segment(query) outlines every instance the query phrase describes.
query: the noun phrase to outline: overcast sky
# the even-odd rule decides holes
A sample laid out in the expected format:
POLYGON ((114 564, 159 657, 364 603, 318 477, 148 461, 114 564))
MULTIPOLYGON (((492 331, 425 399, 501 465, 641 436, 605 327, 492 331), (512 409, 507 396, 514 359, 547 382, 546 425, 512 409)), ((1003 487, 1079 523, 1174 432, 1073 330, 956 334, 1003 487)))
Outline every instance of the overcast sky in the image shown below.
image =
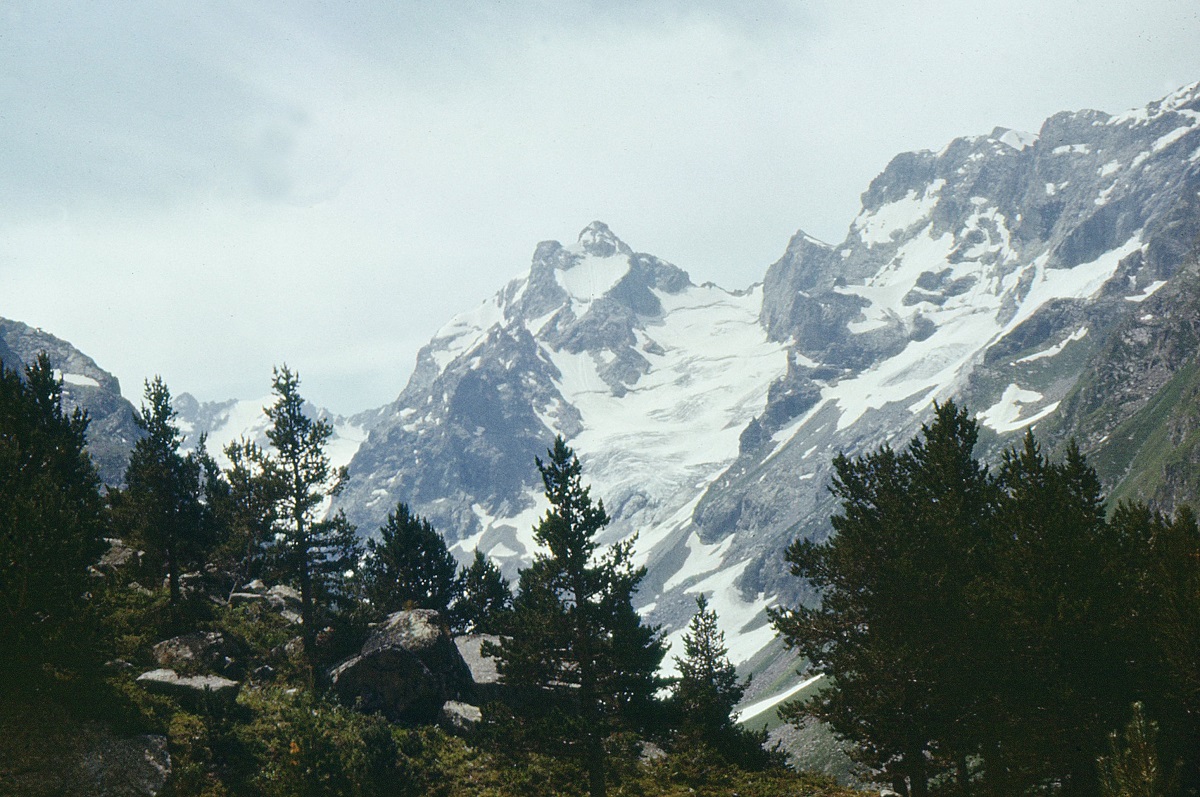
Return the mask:
POLYGON ((419 347, 455 313, 471 308, 525 269, 539 240, 571 242, 592 219, 604 220, 625 242, 732 290, 759 281, 798 227, 831 243, 843 239, 867 184, 895 154, 1002 126, 1034 131, 1053 112, 1093 107, 1113 113, 1145 104, 1200 76, 1200 3, 1081 0, 1012 2, 692 1, 496 2, 69 2, 0 0, 0 316, 35 324, 75 344, 120 378, 125 395, 137 403, 144 378, 160 373, 173 390, 212 399, 266 395, 272 366, 285 361, 301 372, 304 396, 343 414, 382 405, 402 390, 419 347))

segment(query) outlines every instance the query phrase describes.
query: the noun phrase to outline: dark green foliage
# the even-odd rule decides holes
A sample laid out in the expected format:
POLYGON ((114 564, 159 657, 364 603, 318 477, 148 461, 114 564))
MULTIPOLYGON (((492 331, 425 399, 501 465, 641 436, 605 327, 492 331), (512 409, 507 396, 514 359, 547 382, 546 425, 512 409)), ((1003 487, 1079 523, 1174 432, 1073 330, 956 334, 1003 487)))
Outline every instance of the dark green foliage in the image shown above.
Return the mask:
POLYGON ((340 511, 331 517, 323 516, 329 499, 341 492, 346 476, 345 468, 333 469, 325 449, 334 429, 327 421, 311 419, 303 410, 304 402, 299 393, 299 376, 284 366, 274 372, 272 387, 277 401, 264 410, 271 424, 266 433, 275 451, 263 454, 259 463, 274 500, 275 545, 282 573, 301 591, 303 640, 306 659, 316 676, 318 661, 316 632, 329 617, 331 611, 348 609, 354 600, 345 575, 357 567, 360 552, 355 530, 340 511))
POLYGON ((366 593, 375 609, 385 614, 403 609, 416 608, 437 610, 447 620, 458 591, 456 575, 457 563, 441 536, 426 519, 410 512, 408 505, 402 502, 388 515, 386 522, 379 530, 379 538, 368 540, 363 575, 366 593))
POLYGON ((1121 622, 1128 648, 1138 653, 1128 657, 1141 688, 1137 695, 1148 715, 1156 720, 1163 730, 1159 743, 1164 765, 1180 763, 1179 776, 1184 792, 1200 789, 1200 688, 1200 531, 1195 514, 1185 505, 1172 520, 1139 504, 1121 503, 1111 521, 1121 535, 1123 559, 1130 562, 1130 570, 1138 575, 1135 607, 1121 622))
POLYGON ((727 656, 723 633, 718 628, 716 612, 708 608, 707 598, 702 594, 697 597, 697 609, 683 638, 685 656, 675 658, 680 674, 675 683, 670 704, 672 725, 676 734, 675 746, 680 750, 704 748, 715 752, 727 761, 747 770, 761 769, 771 764, 779 765, 782 761, 764 749, 767 733, 753 731, 735 723, 732 716, 734 707, 741 700, 745 690, 727 656))
POLYGON ((61 383, 55 379, 48 360, 44 354, 26 370, 24 380, 17 372, 0 367, 0 668, 51 664, 62 667, 78 662, 93 634, 86 622, 87 593, 95 584, 86 571, 104 550, 106 524, 96 471, 85 450, 88 419, 82 411, 64 414, 61 404, 61 383))
MULTIPOLYGON (((1122 725, 1130 701, 1143 699, 1168 730, 1163 747, 1175 759, 1195 761, 1200 657, 1200 533, 1188 510, 1171 522, 1140 505, 1124 505, 1108 520, 1097 476, 1073 444, 1059 463, 1048 461, 1030 433, 1020 447, 1006 453, 996 474, 988 474, 971 456, 976 430, 966 413, 949 404, 938 407, 934 422, 900 455, 886 448, 856 459, 837 458, 834 489, 843 511, 832 519, 837 535, 822 545, 798 541, 787 552, 795 573, 822 591, 821 606, 774 611, 774 620, 784 638, 831 679, 831 686, 806 705, 791 705, 781 713, 793 720, 814 715, 857 744, 859 758, 894 782, 901 793, 926 794, 932 786, 999 795, 1025 794, 1052 788, 1062 794, 1095 794, 1097 786, 1096 758, 1105 748, 1107 730, 1122 725)), ((1197 768, 1184 768, 1185 787, 1197 768)))
POLYGON ((535 538, 547 551, 536 554, 532 565, 521 573, 519 591, 501 643, 493 649, 503 681, 524 697, 515 714, 516 725, 512 738, 554 756, 578 759, 587 767, 590 793, 595 797, 607 793, 606 743, 617 730, 645 727, 654 712, 654 694, 660 684, 656 671, 666 651, 656 629, 644 626, 630 601, 645 572, 631 563, 633 540, 621 542, 598 554, 595 536, 610 521, 601 502, 593 502, 581 479, 580 463, 561 437, 556 439, 547 461, 537 460, 550 508, 535 530, 535 538))
POLYGON ((1031 433, 1026 435, 1021 448, 1005 454, 996 480, 1003 496, 995 517, 996 532, 989 568, 979 572, 973 601, 987 635, 990 668, 973 674, 995 698, 979 712, 987 727, 988 780, 995 791, 1016 791, 1064 778, 1078 789, 1095 782, 1094 759, 1108 728, 1115 726, 1136 686, 1126 662, 1130 639, 1124 633, 1134 600, 1134 564, 1124 556, 1119 530, 1107 522, 1098 480, 1072 443, 1062 463, 1053 463, 1043 456, 1031 433))
POLYGON ((455 628, 462 633, 498 634, 504 626, 506 616, 512 609, 512 594, 510 586, 497 566, 476 549, 472 563, 468 568, 463 569, 459 577, 459 594, 452 611, 455 628))
POLYGON ((1177 793, 1177 788, 1169 768, 1164 768, 1159 759, 1157 745, 1159 730, 1156 722, 1146 719, 1143 703, 1133 703, 1132 716, 1121 737, 1114 731, 1109 735, 1110 753, 1099 760, 1101 795, 1105 797, 1162 797, 1177 793))
POLYGON ((216 467, 204 452, 202 439, 199 453, 180 454, 182 437, 176 423, 170 392, 159 376, 145 383, 144 402, 137 423, 146 433, 134 446, 125 476, 126 489, 109 493, 116 533, 129 544, 145 550, 141 569, 152 586, 165 578, 168 586, 170 623, 179 628, 182 599, 180 577, 184 572, 202 568, 218 539, 205 488, 215 485, 216 467))
POLYGON ((278 473, 269 467, 269 460, 263 450, 253 441, 243 439, 227 444, 224 452, 231 465, 209 490, 212 510, 222 534, 222 542, 214 553, 214 559, 226 579, 226 591, 232 593, 256 578, 277 582, 284 577, 271 555, 283 485, 278 473))
POLYGON ((908 780, 913 795, 925 795, 932 775, 963 757, 973 737, 973 690, 969 679, 980 653, 966 597, 986 551, 987 523, 996 496, 984 469, 971 457, 978 430, 964 411, 949 403, 938 407, 934 422, 900 455, 886 447, 858 459, 836 457, 833 492, 842 502, 842 513, 831 520, 837 533, 827 545, 797 542, 787 550, 793 573, 806 579, 823 594, 820 607, 774 611, 773 620, 786 641, 836 682, 806 706, 791 708, 792 718, 801 711, 829 723, 837 733, 858 742, 857 755, 888 779, 908 780))

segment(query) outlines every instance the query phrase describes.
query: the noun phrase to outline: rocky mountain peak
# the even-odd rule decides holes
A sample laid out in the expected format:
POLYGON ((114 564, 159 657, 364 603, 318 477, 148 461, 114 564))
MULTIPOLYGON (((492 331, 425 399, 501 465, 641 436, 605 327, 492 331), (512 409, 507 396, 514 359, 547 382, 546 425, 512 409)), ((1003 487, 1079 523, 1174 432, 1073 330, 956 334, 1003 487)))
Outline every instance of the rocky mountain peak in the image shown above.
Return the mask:
POLYGON ((617 237, 606 224, 600 221, 594 221, 580 232, 577 243, 584 253, 596 257, 611 257, 618 254, 628 256, 633 254, 632 249, 617 237))

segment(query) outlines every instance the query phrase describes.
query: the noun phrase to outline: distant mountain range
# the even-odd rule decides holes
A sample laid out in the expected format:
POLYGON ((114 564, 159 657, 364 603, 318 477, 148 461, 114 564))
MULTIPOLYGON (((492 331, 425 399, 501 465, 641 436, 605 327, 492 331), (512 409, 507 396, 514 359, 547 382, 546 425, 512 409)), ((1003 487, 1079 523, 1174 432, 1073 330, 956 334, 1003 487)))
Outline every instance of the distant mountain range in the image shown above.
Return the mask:
MULTIPOLYGON (((606 540, 638 534, 637 550, 649 573, 639 597, 642 612, 677 635, 704 591, 721 617, 735 662, 751 662, 774 638, 762 610, 773 602, 805 598, 782 562, 783 548, 797 536, 824 538, 833 508, 827 489, 833 455, 907 443, 940 400, 965 401, 984 426, 984 451, 995 455, 1033 424, 1052 447, 1075 435, 1115 496, 1143 497, 1166 510, 1197 497, 1200 429, 1200 274, 1200 85, 1193 84, 1139 110, 1115 116, 1093 111, 1056 114, 1035 134, 1003 129, 950 142, 941 151, 899 154, 867 189, 844 241, 829 245, 797 232, 761 284, 741 293, 693 283, 684 270, 630 247, 599 221, 588 225, 573 244, 539 243, 528 270, 477 307, 451 319, 419 353, 414 372, 394 403, 348 419, 332 418, 338 431, 335 458, 349 463, 351 481, 339 505, 369 534, 399 500, 430 519, 462 557, 482 549, 512 574, 533 552, 531 528, 544 508, 534 460, 559 433, 579 452, 589 482, 614 519, 606 540)), ((112 378, 61 341, 13 322, 2 322, 0 342, 26 361, 43 339, 65 375, 72 400, 113 401, 111 417, 131 418, 112 378)), ((208 433, 213 444, 262 430, 261 401, 204 404, 182 394, 176 404, 188 434, 208 433)), ((115 422, 94 427, 93 448, 108 458, 132 438, 115 422)))

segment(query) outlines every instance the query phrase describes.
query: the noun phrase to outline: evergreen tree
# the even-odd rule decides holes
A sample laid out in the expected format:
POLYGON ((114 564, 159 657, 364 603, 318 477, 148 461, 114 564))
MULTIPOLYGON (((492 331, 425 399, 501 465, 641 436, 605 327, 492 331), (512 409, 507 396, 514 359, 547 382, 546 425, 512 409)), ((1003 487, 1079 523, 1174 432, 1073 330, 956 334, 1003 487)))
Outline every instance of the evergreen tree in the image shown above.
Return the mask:
POLYGON ((86 569, 103 553, 106 523, 96 470, 85 449, 88 418, 80 409, 64 414, 61 403, 61 382, 55 379, 48 358, 43 354, 25 370, 25 378, 0 364, 0 669, 49 663, 69 664, 82 650, 89 636, 83 626, 91 582, 86 569))
POLYGON ((210 490, 214 513, 222 533, 222 544, 215 554, 221 570, 228 578, 227 590, 232 593, 257 577, 274 581, 286 577, 281 568, 272 566, 271 553, 283 485, 276 470, 269 467, 270 461, 263 449, 252 441, 242 438, 228 444, 224 450, 230 465, 210 490))
POLYGON ((744 687, 738 679, 735 668, 728 660, 723 633, 718 629, 716 612, 709 609, 706 597, 702 594, 696 598, 697 612, 693 617, 683 638, 685 656, 675 658, 680 675, 674 689, 674 699, 681 735, 699 740, 718 748, 733 727, 732 710, 744 695, 744 687))
POLYGON ((766 728, 756 732, 734 722, 733 709, 744 695, 746 684, 738 679, 735 668, 729 660, 723 632, 719 630, 717 613, 710 609, 706 597, 701 593, 697 598, 697 609, 683 638, 684 657, 674 657, 680 674, 674 685, 671 701, 672 726, 677 730, 676 743, 681 749, 696 751, 698 755, 715 754, 741 768, 755 770, 783 762, 781 755, 764 749, 767 738, 766 728), (697 751, 702 745, 707 751, 697 751))
POLYGON ((498 634, 503 628, 507 614, 511 611, 513 602, 511 588, 497 566, 476 548, 472 564, 467 568, 463 569, 459 577, 459 596, 452 609, 455 627, 463 633, 498 634))
POLYGON ((581 466, 573 452, 559 436, 546 461, 536 460, 550 508, 535 530, 535 540, 546 549, 536 554, 531 566, 521 572, 519 592, 500 644, 484 648, 497 658, 502 680, 526 697, 517 708, 517 735, 550 755, 575 758, 587 769, 591 797, 606 795, 608 776, 606 742, 615 731, 636 728, 648 722, 660 681, 656 673, 665 651, 657 629, 644 626, 632 605, 632 595, 646 572, 632 564, 633 539, 618 543, 599 553, 595 537, 609 521, 601 502, 593 502, 581 479, 581 466))
POLYGON ((934 419, 901 455, 885 447, 856 459, 837 456, 832 490, 842 503, 842 512, 830 519, 837 534, 821 545, 798 540, 786 552, 793 572, 822 592, 819 606, 772 610, 772 620, 788 645, 794 647, 834 684, 804 705, 788 704, 780 714, 794 721, 812 715, 830 724, 837 734, 857 742, 856 755, 893 782, 898 792, 925 797, 933 776, 954 771, 961 782, 968 778, 967 757, 978 745, 977 702, 981 699, 974 678, 988 649, 970 615, 971 595, 987 551, 996 494, 986 471, 972 455, 978 429, 967 413, 950 402, 936 407, 934 419))
POLYGON ((339 603, 346 604, 352 599, 346 587, 346 573, 357 567, 360 552, 354 528, 340 511, 332 517, 326 516, 330 499, 341 491, 346 477, 345 468, 333 468, 326 452, 326 446, 333 432, 332 426, 324 420, 314 420, 304 413, 299 388, 299 376, 285 366, 274 371, 272 386, 276 401, 264 410, 271 424, 266 433, 274 450, 262 455, 263 476, 276 492, 274 510, 276 541, 281 568, 300 591, 304 653, 314 681, 318 674, 316 640, 318 621, 339 603))
POLYGON ((1121 738, 1115 731, 1109 735, 1110 754, 1098 760, 1100 775, 1100 794, 1104 797, 1159 797, 1179 793, 1171 772, 1160 763, 1157 746, 1159 731, 1157 723, 1146 719, 1143 703, 1133 703, 1131 718, 1121 738))
POLYGON ((135 443, 125 477, 126 489, 111 492, 110 499, 118 532, 130 542, 146 550, 144 564, 157 580, 167 578, 171 626, 177 630, 180 624, 181 597, 180 578, 183 572, 202 565, 216 538, 205 496, 206 476, 216 468, 203 453, 204 440, 200 442, 201 452, 181 453, 182 436, 175 421, 176 416, 169 391, 161 376, 145 383, 144 402, 136 422, 147 434, 135 443))
POLYGON ((1200 531, 1195 514, 1185 505, 1170 519, 1140 503, 1121 503, 1111 520, 1122 542, 1121 556, 1131 577, 1136 579, 1137 593, 1135 604, 1118 625, 1125 633, 1122 639, 1124 659, 1133 665, 1138 686, 1136 698, 1143 703, 1146 713, 1156 718, 1163 729, 1158 741, 1165 765, 1179 764, 1180 794, 1200 793, 1200 658, 1200 531))
POLYGON ((368 540, 363 576, 367 595, 375 608, 385 614, 408 608, 434 609, 448 622, 450 618, 450 607, 458 594, 457 563, 441 536, 427 520, 411 512, 407 504, 400 502, 380 529, 379 539, 368 540))
POLYGON ((1107 522, 1098 479, 1075 446, 1070 444, 1061 463, 1049 462, 1029 432, 1020 447, 1005 454, 997 478, 1002 494, 997 520, 998 533, 992 547, 990 572, 981 578, 976 601, 980 626, 993 646, 986 687, 995 697, 980 713, 989 730, 983 754, 987 761, 985 775, 992 790, 1006 794, 1055 783, 1066 793, 1090 794, 1095 792, 1095 755, 1103 747, 1106 730, 1117 725, 1136 688, 1129 665, 1133 627, 1129 622, 1135 599, 1140 542, 1122 543, 1118 529, 1107 522))

